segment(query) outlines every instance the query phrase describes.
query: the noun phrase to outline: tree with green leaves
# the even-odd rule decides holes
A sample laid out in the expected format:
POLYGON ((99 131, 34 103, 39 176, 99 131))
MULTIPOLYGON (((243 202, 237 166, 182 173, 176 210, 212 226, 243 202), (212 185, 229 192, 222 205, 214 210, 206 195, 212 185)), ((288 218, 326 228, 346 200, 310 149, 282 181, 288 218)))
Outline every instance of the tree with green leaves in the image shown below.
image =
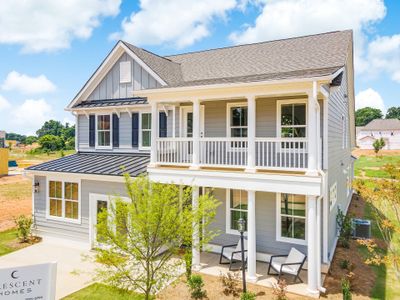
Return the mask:
POLYGON ((383 138, 379 138, 381 139, 376 139, 373 143, 374 151, 377 156, 378 154, 378 152, 385 146, 385 142, 383 138))
MULTIPOLYGON (((178 186, 151 182, 145 175, 134 179, 125 174, 125 185, 128 196, 128 202, 118 197, 110 208, 101 212, 98 217, 97 233, 98 241, 108 246, 96 252, 96 261, 103 265, 97 271, 99 278, 109 285, 125 289, 142 291, 147 299, 151 299, 153 294, 179 275, 179 269, 184 262, 173 257, 180 252, 181 246, 185 243, 193 225, 201 219, 207 218, 211 219, 215 212, 206 214, 199 211, 205 207, 206 202, 214 204, 216 200, 209 196, 203 196, 199 198, 199 209, 194 211, 191 206, 191 194, 189 188, 183 193, 178 186)), ((206 209, 207 213, 212 209, 206 209)), ((206 226, 203 231, 207 231, 206 226)))
POLYGON ((41 149, 46 152, 47 151, 55 151, 63 149, 64 145, 64 143, 61 137, 48 134, 39 138, 38 141, 39 144, 41 149))
POLYGON ((31 145, 39 140, 38 139, 36 136, 27 136, 25 140, 25 144, 30 145, 31 145))
POLYGON ((400 121, 400 106, 398 107, 390 107, 387 111, 385 118, 388 119, 399 119, 400 121))
POLYGON ((383 116, 382 112, 380 109, 369 107, 366 107, 359 109, 355 112, 355 116, 356 120, 355 119, 356 126, 364 126, 368 124, 370 122, 375 119, 381 119, 383 116))
POLYGON ((47 121, 46 121, 41 128, 36 131, 38 138, 40 138, 45 135, 48 135, 61 136, 64 128, 63 124, 59 121, 51 120, 47 121))

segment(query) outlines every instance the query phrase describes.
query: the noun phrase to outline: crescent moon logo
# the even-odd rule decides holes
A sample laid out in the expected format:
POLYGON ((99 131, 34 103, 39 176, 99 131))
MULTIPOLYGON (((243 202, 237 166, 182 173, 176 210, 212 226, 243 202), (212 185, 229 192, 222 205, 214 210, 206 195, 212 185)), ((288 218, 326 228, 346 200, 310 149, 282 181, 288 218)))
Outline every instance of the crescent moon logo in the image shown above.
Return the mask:
POLYGON ((13 271, 11 274, 11 276, 13 279, 17 279, 18 277, 16 275, 17 271, 13 271))

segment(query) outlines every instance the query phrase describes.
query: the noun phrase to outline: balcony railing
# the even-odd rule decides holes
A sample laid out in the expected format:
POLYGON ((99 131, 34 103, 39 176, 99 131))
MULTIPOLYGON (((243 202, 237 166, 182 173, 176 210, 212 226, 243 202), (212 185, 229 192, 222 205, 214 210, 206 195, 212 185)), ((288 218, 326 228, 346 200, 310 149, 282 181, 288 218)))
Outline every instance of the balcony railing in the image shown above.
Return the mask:
MULTIPOLYGON (((281 170, 303 171, 307 168, 308 160, 307 139, 303 138, 256 138, 255 143, 255 167, 258 169, 281 170)), ((219 138, 200 138, 199 143, 199 167, 246 168, 248 163, 248 138, 219 138)), ((193 138, 159 138, 157 141, 157 164, 166 165, 188 166, 193 163, 193 138)))

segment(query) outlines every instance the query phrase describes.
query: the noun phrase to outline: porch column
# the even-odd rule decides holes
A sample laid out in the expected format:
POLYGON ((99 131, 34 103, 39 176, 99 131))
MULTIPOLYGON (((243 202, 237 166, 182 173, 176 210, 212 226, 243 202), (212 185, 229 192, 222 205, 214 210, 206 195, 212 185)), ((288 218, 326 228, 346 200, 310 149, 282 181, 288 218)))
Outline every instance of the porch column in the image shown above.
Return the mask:
POLYGON ((247 151, 248 149, 247 157, 248 161, 247 162, 247 166, 246 171, 249 172, 255 172, 256 150, 255 140, 256 136, 256 104, 255 97, 256 96, 252 95, 247 97, 248 107, 248 115, 247 119, 248 125, 248 142, 247 151))
POLYGON ((308 282, 308 291, 311 295, 315 295, 319 294, 318 287, 318 257, 317 244, 321 241, 317 234, 317 196, 307 196, 307 225, 308 223, 307 232, 307 249, 308 253, 307 258, 307 262, 308 270, 307 268, 308 282))
POLYGON ((317 175, 317 165, 318 153, 317 149, 318 145, 317 136, 317 93, 317 83, 318 82, 314 81, 312 91, 310 91, 308 95, 307 112, 307 126, 308 146, 307 144, 308 152, 308 166, 307 175, 317 175))
MULTIPOLYGON (((201 269, 200 260, 200 237, 199 226, 198 222, 193 222, 193 226, 192 247, 192 268, 197 271, 201 269)), ((192 209, 196 211, 198 209, 199 205, 198 201, 199 195, 199 187, 193 186, 192 189, 192 209)))
POLYGON ((157 147, 158 127, 158 107, 157 102, 152 101, 154 102, 151 102, 151 147, 150 166, 154 167, 156 165, 157 159, 157 147))
POLYGON ((193 143, 192 162, 191 169, 199 169, 199 163, 200 141, 200 103, 199 99, 192 100, 193 104, 193 143))
POLYGON ((248 255, 248 271, 247 275, 250 282, 257 282, 256 267, 256 213, 255 215, 256 207, 255 209, 256 192, 248 189, 248 214, 247 221, 248 255))

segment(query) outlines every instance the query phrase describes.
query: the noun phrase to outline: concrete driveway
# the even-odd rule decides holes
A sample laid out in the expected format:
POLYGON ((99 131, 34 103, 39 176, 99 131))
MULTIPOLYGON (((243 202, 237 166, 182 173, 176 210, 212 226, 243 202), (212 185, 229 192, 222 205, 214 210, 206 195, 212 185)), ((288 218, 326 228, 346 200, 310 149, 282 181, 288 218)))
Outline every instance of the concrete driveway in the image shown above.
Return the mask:
POLYGON ((92 278, 97 265, 85 257, 93 257, 93 253, 85 249, 79 245, 67 244, 58 240, 45 240, 42 242, 14 252, 4 256, 0 257, 0 268, 35 264, 49 262, 57 262, 57 275, 56 300, 61 298, 83 288, 93 282, 92 278))

